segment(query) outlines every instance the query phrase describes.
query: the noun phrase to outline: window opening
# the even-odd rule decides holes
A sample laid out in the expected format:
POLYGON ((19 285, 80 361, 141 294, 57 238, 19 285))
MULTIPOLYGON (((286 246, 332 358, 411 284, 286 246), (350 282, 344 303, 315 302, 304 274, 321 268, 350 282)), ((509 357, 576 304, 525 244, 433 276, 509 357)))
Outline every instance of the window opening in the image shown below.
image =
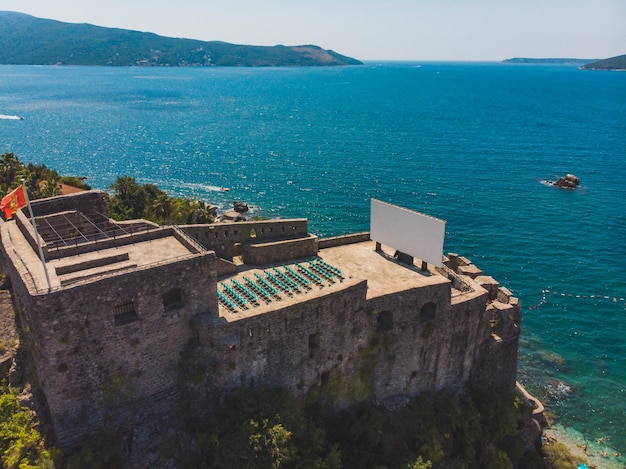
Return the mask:
POLYGON ((139 320, 135 307, 134 300, 129 302, 125 303, 115 306, 114 311, 114 322, 116 326, 120 326, 132 323, 139 320))

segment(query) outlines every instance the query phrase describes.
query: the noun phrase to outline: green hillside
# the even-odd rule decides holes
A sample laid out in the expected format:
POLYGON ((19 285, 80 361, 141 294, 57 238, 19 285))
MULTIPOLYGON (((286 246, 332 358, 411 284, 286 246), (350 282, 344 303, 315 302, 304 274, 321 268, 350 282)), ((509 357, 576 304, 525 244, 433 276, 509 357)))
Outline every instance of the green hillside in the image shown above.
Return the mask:
POLYGON ((588 70, 626 70, 626 55, 618 56, 606 59, 583 65, 581 68, 588 70))
POLYGON ((258 46, 238 45, 217 41, 205 41, 164 37, 151 33, 95 26, 88 24, 75 24, 39 18, 16 12, 0 11, 0 64, 47 65, 66 65, 155 66, 321 66, 362 64, 357 60, 313 45, 297 46, 258 46))

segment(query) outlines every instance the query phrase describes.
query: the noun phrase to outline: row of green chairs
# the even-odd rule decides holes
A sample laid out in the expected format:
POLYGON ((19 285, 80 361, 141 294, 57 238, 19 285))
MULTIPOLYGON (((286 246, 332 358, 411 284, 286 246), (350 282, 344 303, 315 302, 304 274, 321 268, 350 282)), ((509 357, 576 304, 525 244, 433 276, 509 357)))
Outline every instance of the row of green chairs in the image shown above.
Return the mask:
POLYGON ((295 264, 299 271, 300 272, 304 273, 305 275, 311 279, 320 286, 324 286, 324 282, 323 279, 314 273, 309 269, 305 267, 298 263, 295 264))
POLYGON ((234 279, 232 281, 233 288, 224 282, 221 284, 224 291, 218 291, 218 299, 230 312, 236 312, 238 308, 248 309, 248 304, 259 306, 259 297, 269 304, 273 299, 280 300, 282 292, 292 297, 294 291, 299 294, 302 288, 310 290, 313 283, 322 287, 326 281, 334 283, 337 276, 343 282, 343 273, 338 269, 325 262, 318 256, 308 262, 308 268, 296 262, 297 272, 288 265, 283 266, 284 271, 280 271, 277 267, 264 271, 265 278, 258 273, 254 274, 256 281, 247 277, 243 277, 245 285, 234 279))
POLYGON ((336 275, 342 279, 344 278, 342 271, 335 267, 327 263, 319 257, 317 255, 314 259, 314 262, 319 265, 320 265, 329 271, 334 273, 336 275))
POLYGON ((237 304, 244 309, 248 309, 247 304, 248 302, 228 285, 226 283, 222 283, 223 291, 237 304))
POLYGON ((219 291, 218 292, 218 298, 223 305, 232 312, 236 312, 237 308, 237 305, 230 300, 223 292, 219 291))
POLYGON ((251 291, 245 286, 243 285, 235 279, 233 279, 232 282, 236 290, 240 292, 246 297, 253 303, 258 306, 258 297, 251 291))
POLYGON ((300 285, 287 275, 276 267, 274 267, 273 270, 277 277, 287 284, 288 285, 294 290, 297 292, 301 291, 300 290, 300 285))
POLYGON ((298 273, 294 271, 291 267, 287 266, 284 266, 285 271, 293 278, 307 289, 311 289, 311 282, 307 279, 298 273))
POLYGON ((257 279, 257 280, 265 290, 269 291, 275 298, 279 300, 281 299, 280 292, 274 287, 265 280, 260 274, 256 273, 254 274, 257 279))
POLYGON ((309 269, 313 270, 314 272, 327 280, 332 283, 335 283, 334 274, 328 271, 321 266, 310 262, 308 264, 309 269))
POLYGON ((252 289, 264 299, 266 303, 272 302, 271 301, 271 294, 247 277, 244 276, 243 279, 247 285, 249 287, 252 289))
POLYGON ((264 271, 267 280, 268 280, 275 286, 290 296, 294 296, 293 295, 291 291, 291 287, 281 280, 275 276, 272 272, 266 271, 264 271))

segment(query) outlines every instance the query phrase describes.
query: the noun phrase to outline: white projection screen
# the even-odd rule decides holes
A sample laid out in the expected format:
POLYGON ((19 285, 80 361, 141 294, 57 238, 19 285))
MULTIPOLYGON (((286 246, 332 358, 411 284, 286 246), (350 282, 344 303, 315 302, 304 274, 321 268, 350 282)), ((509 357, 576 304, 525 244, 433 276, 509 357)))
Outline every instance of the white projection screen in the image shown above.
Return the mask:
POLYGON ((370 231, 370 239, 431 264, 441 267, 442 263, 443 249, 446 221, 371 198, 370 231))

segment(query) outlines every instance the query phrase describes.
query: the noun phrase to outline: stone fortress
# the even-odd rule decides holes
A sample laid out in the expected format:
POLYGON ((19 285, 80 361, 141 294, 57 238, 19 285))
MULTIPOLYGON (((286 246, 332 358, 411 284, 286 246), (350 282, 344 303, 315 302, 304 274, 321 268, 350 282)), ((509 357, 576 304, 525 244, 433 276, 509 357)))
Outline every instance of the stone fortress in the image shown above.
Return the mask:
POLYGON ((313 391, 331 407, 338 409, 366 399, 397 406, 423 392, 460 388, 469 382, 479 382, 502 393, 516 390, 517 353, 521 311, 518 299, 465 258, 449 253, 441 267, 420 263, 370 239, 369 232, 323 239, 308 233, 306 219, 296 219, 161 227, 143 220, 116 222, 108 218, 103 192, 89 192, 32 201, 37 232, 24 210, 15 214, 14 221, 0 222, 0 261, 12 284, 13 300, 22 340, 45 398, 56 437, 62 449, 71 447, 108 426, 130 427, 147 415, 173 410, 184 398, 197 414, 210 418, 210 410, 228 391, 241 386, 281 386, 300 396, 313 391))

